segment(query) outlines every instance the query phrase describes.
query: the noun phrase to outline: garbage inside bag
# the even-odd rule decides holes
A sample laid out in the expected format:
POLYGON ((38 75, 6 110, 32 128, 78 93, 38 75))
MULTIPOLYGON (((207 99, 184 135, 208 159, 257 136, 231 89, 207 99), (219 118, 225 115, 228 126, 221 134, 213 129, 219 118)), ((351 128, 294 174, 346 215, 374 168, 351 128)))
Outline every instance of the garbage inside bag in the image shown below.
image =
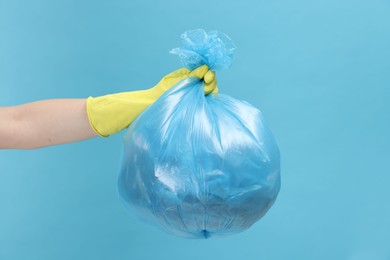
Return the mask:
MULTIPOLYGON (((248 103, 220 93, 204 95, 204 83, 196 78, 189 78, 180 82, 169 90, 139 116, 130 126, 125 137, 123 161, 118 184, 120 194, 124 201, 136 215, 150 223, 160 227, 172 234, 189 238, 204 238, 234 234, 246 230, 264 215, 275 201, 280 188, 280 157, 277 145, 259 110, 248 103)), ((221 34, 213 32, 209 34, 215 39, 207 39, 208 35, 202 30, 188 32, 183 36, 187 42, 194 43, 194 48, 186 46, 173 52, 192 56, 189 67, 207 64, 211 67, 218 68, 228 67, 232 59, 232 53, 220 48, 228 48, 227 37, 221 38, 221 34), (223 55, 217 58, 208 52, 204 54, 205 49, 212 50, 208 45, 210 41, 216 41, 219 45, 216 52, 223 55)))

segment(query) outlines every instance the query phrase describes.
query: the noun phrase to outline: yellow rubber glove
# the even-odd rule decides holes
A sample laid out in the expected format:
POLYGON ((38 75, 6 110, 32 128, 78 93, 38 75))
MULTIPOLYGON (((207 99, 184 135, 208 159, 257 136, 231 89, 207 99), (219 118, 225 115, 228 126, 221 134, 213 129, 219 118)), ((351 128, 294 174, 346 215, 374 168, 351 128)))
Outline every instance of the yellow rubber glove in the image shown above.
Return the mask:
POLYGON ((94 131, 99 135, 105 137, 118 132, 129 126, 134 119, 149 106, 153 103, 166 91, 180 81, 189 77, 196 77, 205 81, 205 95, 218 92, 216 85, 215 73, 209 70, 208 65, 204 65, 190 72, 187 68, 182 68, 171 73, 165 76, 157 85, 150 89, 130 92, 126 92, 96 97, 90 97, 87 99, 86 108, 90 124, 94 131))

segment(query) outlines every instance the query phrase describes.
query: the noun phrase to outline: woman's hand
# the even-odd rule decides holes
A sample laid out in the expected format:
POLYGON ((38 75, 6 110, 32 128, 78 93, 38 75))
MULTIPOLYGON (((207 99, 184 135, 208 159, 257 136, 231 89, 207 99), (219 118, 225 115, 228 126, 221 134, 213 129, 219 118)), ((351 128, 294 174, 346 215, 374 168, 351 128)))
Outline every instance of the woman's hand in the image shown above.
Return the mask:
POLYGON ((184 68, 175 71, 165 76, 155 87, 145 90, 134 91, 114 94, 97 97, 89 97, 87 101, 87 113, 92 127, 98 135, 105 137, 118 132, 130 125, 133 120, 149 106, 155 102, 163 93, 175 85, 180 81, 190 77, 195 77, 205 82, 205 94, 214 93, 218 91, 214 72, 210 71, 206 64, 192 71, 184 68))

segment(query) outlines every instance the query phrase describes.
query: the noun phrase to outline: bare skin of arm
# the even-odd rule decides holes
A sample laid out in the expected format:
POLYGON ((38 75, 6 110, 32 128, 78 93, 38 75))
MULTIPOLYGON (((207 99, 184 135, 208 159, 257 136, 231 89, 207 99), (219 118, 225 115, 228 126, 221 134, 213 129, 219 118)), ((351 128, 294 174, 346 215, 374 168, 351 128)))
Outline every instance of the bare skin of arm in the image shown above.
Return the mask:
POLYGON ((0 149, 34 149, 54 145, 80 141, 98 136, 91 127, 88 118, 86 110, 86 99, 53 99, 34 102, 17 106, 5 107, 0 107, 0 149))

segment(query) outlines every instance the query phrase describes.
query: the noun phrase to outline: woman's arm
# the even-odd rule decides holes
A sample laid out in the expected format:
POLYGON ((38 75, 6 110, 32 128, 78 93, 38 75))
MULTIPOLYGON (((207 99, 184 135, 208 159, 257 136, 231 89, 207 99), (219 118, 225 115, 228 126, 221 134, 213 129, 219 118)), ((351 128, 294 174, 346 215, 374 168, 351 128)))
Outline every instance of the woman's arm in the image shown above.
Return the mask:
POLYGON ((190 77, 194 77, 204 81, 205 91, 205 95, 218 92, 216 85, 215 73, 209 70, 208 65, 203 65, 192 71, 182 68, 171 73, 162 78, 158 84, 152 88, 146 90, 118 93, 94 98, 90 97, 87 99, 57 99, 34 102, 18 106, 8 107, 0 107, 0 149, 31 149, 60 144, 79 141, 100 135, 105 137, 118 132, 129 126, 134 119, 144 110, 153 103, 167 90, 179 82, 190 77))
POLYGON ((83 140, 97 136, 90 125, 86 110, 86 99, 54 99, 34 102, 18 106, 8 107, 0 107, 0 149, 31 149, 83 140))

